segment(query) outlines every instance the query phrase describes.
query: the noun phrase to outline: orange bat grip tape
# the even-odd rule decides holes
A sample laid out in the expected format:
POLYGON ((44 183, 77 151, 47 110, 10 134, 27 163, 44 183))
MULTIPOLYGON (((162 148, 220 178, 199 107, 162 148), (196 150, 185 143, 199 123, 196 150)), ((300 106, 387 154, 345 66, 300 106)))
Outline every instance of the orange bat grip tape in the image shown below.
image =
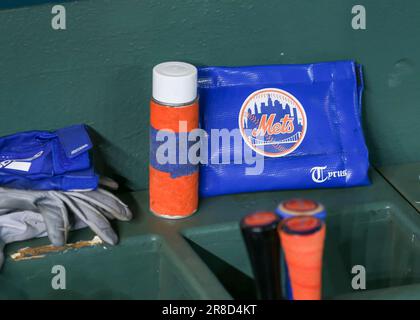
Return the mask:
POLYGON ((310 235, 301 235, 289 234, 280 230, 281 243, 289 270, 290 278, 294 300, 321 300, 322 272, 322 260, 326 228, 324 224, 319 231, 310 235))

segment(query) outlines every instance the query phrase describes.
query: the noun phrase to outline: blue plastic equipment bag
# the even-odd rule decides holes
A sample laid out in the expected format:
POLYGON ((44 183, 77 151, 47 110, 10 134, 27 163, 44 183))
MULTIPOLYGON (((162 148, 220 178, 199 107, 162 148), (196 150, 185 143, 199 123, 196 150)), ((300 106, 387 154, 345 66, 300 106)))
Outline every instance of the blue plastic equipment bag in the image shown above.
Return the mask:
POLYGON ((30 131, 18 133, 0 138, 0 185, 11 188, 45 190, 88 190, 95 189, 98 184, 98 178, 93 169, 88 152, 92 148, 92 144, 84 125, 75 125, 52 132, 46 131, 30 131))
POLYGON ((211 196, 224 194, 270 190, 344 187, 369 184, 368 171, 368 152, 364 139, 361 124, 361 100, 363 85, 361 66, 357 65, 352 61, 340 61, 301 65, 280 65, 237 67, 199 67, 200 124, 208 136, 208 148, 202 159, 200 170, 200 196, 211 196), (230 131, 231 137, 223 142, 226 131, 230 131), (253 166, 256 170, 246 171, 253 166), (255 164, 251 163, 254 156, 255 164))

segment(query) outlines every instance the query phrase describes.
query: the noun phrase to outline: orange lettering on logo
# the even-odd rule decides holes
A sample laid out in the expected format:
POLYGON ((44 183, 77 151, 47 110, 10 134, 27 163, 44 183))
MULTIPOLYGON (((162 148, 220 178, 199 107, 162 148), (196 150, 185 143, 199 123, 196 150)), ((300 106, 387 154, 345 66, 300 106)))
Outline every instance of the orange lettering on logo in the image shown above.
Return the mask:
POLYGON ((280 122, 282 123, 283 133, 292 133, 294 130, 294 123, 293 125, 294 118, 289 118, 289 116, 287 113, 282 120, 280 122))
POLYGON ((276 114, 271 114, 267 122, 267 115, 264 114, 261 118, 258 129, 253 129, 252 134, 252 136, 256 137, 262 135, 260 136, 264 136, 267 132, 268 130, 272 125, 274 121, 275 115, 276 114))
POLYGON ((291 118, 287 113, 278 123, 274 123, 275 114, 271 114, 267 121, 267 115, 262 115, 261 119, 259 123, 258 129, 253 128, 252 132, 252 136, 254 137, 261 136, 265 136, 268 132, 268 135, 272 135, 292 133, 294 130, 294 126, 293 124, 294 118, 291 118))

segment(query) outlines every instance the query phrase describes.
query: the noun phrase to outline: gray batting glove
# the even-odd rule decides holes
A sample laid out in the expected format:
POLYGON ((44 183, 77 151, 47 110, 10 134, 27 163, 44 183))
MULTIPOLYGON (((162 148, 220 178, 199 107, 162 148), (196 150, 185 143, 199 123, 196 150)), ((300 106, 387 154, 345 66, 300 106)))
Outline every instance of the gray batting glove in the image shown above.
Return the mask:
POLYGON ((22 241, 38 237, 47 236, 47 231, 46 226, 43 218, 41 214, 31 211, 21 211, 17 212, 9 213, 0 216, 0 269, 4 261, 4 246, 9 243, 18 241, 22 241))
MULTIPOLYGON (((39 213, 27 210, 25 211, 20 211, 2 214, 0 216, 0 270, 4 261, 4 246, 9 243, 37 238, 47 236, 47 227, 43 216, 39 213)), ((86 227, 86 224, 76 218, 70 229, 74 230, 86 227)))
POLYGON ((35 191, 0 188, 0 206, 2 214, 5 215, 21 211, 30 211, 42 215, 49 239, 54 246, 61 246, 66 242, 68 233, 70 229, 70 223, 67 209, 64 203, 54 194, 50 191, 35 191))
POLYGON ((72 212, 77 219, 82 221, 88 226, 104 241, 110 244, 117 244, 118 238, 107 219, 116 219, 124 221, 128 221, 132 218, 132 214, 127 206, 110 192, 100 189, 95 191, 79 192, 43 191, 21 190, 0 188, 0 213, 6 214, 26 210, 41 214, 44 220, 48 236, 51 242, 54 246, 61 246, 65 244, 71 227, 71 223, 68 213, 72 212))
POLYGON ((123 221, 128 221, 132 219, 132 214, 127 205, 126 205, 110 192, 102 189, 99 189, 94 191, 80 192, 60 192, 57 195, 76 216, 85 223, 104 241, 113 245, 118 242, 118 237, 110 225, 109 220, 117 219, 123 221))

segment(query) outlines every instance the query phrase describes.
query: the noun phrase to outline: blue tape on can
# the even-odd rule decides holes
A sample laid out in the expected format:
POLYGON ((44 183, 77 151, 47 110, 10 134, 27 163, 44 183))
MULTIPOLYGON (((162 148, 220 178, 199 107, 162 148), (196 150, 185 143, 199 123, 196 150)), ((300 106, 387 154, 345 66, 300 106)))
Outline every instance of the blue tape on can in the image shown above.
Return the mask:
POLYGON ((177 178, 183 176, 188 176, 198 171, 199 167, 198 164, 191 163, 188 153, 192 146, 199 142, 193 141, 188 141, 187 137, 187 133, 178 133, 162 130, 157 130, 152 127, 150 129, 150 165, 157 170, 168 173, 170 173, 172 178, 177 178), (162 159, 159 159, 158 152, 159 152, 162 159), (157 136, 160 131, 160 137, 157 136))

